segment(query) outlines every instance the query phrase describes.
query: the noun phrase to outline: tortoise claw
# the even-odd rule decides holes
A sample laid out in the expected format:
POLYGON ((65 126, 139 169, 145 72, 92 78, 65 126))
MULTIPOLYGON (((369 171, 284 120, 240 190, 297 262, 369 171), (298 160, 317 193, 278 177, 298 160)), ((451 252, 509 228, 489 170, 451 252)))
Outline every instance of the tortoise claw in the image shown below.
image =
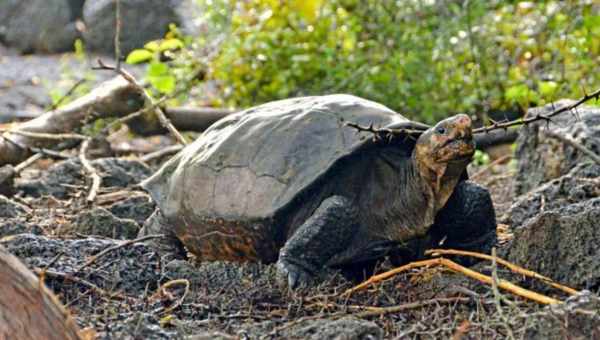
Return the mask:
POLYGON ((306 287, 312 280, 312 275, 306 270, 300 266, 289 262, 284 260, 277 261, 277 272, 278 280, 281 285, 287 284, 288 289, 294 290, 302 287, 306 287))

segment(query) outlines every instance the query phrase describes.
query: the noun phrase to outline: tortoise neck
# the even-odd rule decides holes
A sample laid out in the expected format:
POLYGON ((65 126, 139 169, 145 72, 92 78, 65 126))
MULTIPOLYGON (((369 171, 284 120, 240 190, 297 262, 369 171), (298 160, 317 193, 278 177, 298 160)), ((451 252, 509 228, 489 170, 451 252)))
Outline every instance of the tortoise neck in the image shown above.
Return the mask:
POLYGON ((434 192, 420 174, 418 166, 414 158, 408 155, 402 158, 382 152, 373 168, 378 180, 369 181, 369 183, 381 183, 381 179, 385 178, 385 182, 377 185, 374 189, 368 190, 369 194, 363 197, 371 202, 363 205, 375 208, 368 214, 373 221, 369 225, 380 226, 379 234, 388 240, 401 241, 425 235, 433 223, 435 215, 435 197, 434 192))
POLYGON ((467 163, 448 163, 434 162, 433 159, 423 159, 423 155, 418 156, 414 150, 410 161, 415 168, 417 174, 425 185, 430 188, 432 193, 435 213, 444 207, 466 168, 467 163))

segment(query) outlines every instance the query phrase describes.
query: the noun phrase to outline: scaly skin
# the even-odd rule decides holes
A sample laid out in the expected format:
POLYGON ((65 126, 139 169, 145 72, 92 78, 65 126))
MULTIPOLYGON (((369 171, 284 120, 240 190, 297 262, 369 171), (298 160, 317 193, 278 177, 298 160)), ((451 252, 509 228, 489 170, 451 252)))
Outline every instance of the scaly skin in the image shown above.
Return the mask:
POLYGON ((451 245, 460 248, 461 239, 472 240, 469 249, 485 248, 493 238, 489 230, 495 228, 495 218, 489 195, 485 189, 466 183, 460 186, 460 192, 453 196, 455 201, 447 203, 464 174, 474 152, 471 121, 467 115, 458 115, 442 121, 422 134, 418 139, 407 169, 415 169, 415 178, 409 178, 422 184, 405 188, 389 187, 391 199, 406 200, 406 190, 422 192, 407 192, 418 204, 404 201, 403 205, 385 204, 383 208, 390 210, 373 216, 385 216, 385 220, 391 223, 385 228, 374 228, 374 226, 356 224, 356 218, 361 212, 355 201, 339 196, 333 196, 324 200, 314 214, 299 227, 281 250, 278 265, 279 276, 291 288, 304 285, 338 253, 343 252, 347 253, 346 267, 351 266, 353 262, 363 264, 384 256, 389 255, 400 261, 412 260, 419 257, 424 249, 446 237, 451 245), (403 216, 411 216, 411 227, 415 231, 399 233, 389 228, 406 227, 401 220, 403 216), (433 228, 435 216, 446 206, 450 207, 433 228), (457 214, 461 216, 460 225, 454 225, 452 218, 457 214), (464 232, 453 234, 453 229, 464 232), (426 201, 415 199, 424 196, 426 201), (415 215, 420 221, 415 225, 415 215), (413 210, 407 212, 399 208, 413 210), (392 191, 401 193, 393 195, 392 191))

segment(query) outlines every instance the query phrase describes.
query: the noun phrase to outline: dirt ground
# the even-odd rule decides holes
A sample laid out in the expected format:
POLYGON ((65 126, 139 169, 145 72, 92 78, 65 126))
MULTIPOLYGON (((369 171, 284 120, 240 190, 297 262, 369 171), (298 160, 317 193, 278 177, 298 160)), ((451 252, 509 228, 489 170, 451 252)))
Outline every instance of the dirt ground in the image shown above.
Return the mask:
MULTIPOLYGON (((332 272, 320 285, 291 293, 276 283, 274 265, 221 263, 201 263, 177 258, 174 254, 159 255, 151 245, 146 243, 123 244, 121 240, 134 238, 143 221, 152 213, 154 206, 145 193, 134 186, 159 164, 146 165, 134 159, 106 158, 92 162, 103 174, 103 186, 96 207, 90 208, 85 203, 86 177, 78 161, 73 159, 56 163, 40 162, 23 173, 16 183, 17 197, 0 200, 2 244, 31 268, 44 270, 46 283, 69 309, 82 328, 93 328, 99 339, 120 339, 223 338, 371 339, 386 338, 547 338, 549 329, 563 329, 574 335, 591 335, 595 324, 581 315, 555 311, 505 293, 498 295, 488 286, 438 268, 414 270, 348 296, 340 294, 355 284, 332 272), (118 245, 123 245, 88 264, 95 254, 118 245)), ((480 181, 489 186, 500 216, 510 200, 510 164, 472 170, 471 174, 484 170, 480 181)), ((570 299, 574 309, 600 308, 597 297, 588 292, 570 299)), ((499 276, 528 287, 529 282, 499 267, 499 276)), ((490 263, 478 263, 474 269, 490 275, 490 263)), ((562 300, 567 297, 557 291, 548 290, 547 294, 562 300)), ((510 233, 501 228, 501 238, 510 238, 510 233)), ((379 272, 389 268, 384 262, 379 272)))

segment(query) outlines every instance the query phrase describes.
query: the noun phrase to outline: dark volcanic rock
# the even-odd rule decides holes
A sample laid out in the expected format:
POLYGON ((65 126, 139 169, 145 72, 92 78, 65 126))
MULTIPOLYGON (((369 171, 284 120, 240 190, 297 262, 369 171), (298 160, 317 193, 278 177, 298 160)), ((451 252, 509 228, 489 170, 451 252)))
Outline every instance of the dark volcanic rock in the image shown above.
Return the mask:
POLYGON ((525 338, 530 339, 551 340, 568 339, 579 340, 600 338, 600 310, 600 298, 588 291, 583 291, 578 294, 567 299, 565 303, 546 307, 542 312, 539 312, 531 316, 534 327, 527 332, 525 338))
MULTIPOLYGON (((514 239, 508 248, 503 250, 511 261, 568 285, 578 288, 600 288, 600 249, 597 242, 600 237, 598 222, 600 218, 600 165, 591 162, 588 157, 564 142, 549 136, 546 129, 575 140, 600 155, 600 109, 588 107, 577 109, 577 117, 567 114, 560 115, 547 128, 545 123, 531 125, 523 129, 517 142, 518 174, 515 179, 515 192, 520 195, 500 221, 512 226, 514 231, 514 239)), ((552 105, 537 109, 547 113, 552 109, 552 105)), ((568 105, 572 101, 561 101, 555 106, 568 105)))
MULTIPOLYGON (((78 159, 71 159, 57 163, 46 170, 39 179, 23 181, 17 184, 17 188, 26 194, 34 197, 38 197, 44 195, 50 195, 60 198, 66 198, 69 192, 73 191, 73 186, 86 186, 87 176, 78 159)), ((103 187, 119 187, 123 188, 135 185, 150 174, 150 169, 145 165, 139 161, 114 158, 104 158, 91 161, 93 167, 101 174, 103 187)))
POLYGON ((79 35, 75 22, 77 18, 81 16, 81 10, 83 6, 83 0, 31 0, 27 1, 17 0, 3 0, 0 4, 0 40, 24 53, 37 52, 59 52, 72 50, 74 41, 79 35))
MULTIPOLYGON (((548 130, 573 139, 585 146, 595 153, 600 155, 600 108, 584 106, 577 109, 576 114, 564 114, 554 117, 552 123, 548 125, 544 122, 533 124, 522 128, 517 139, 516 157, 518 161, 518 169, 515 181, 515 195, 521 195, 548 181, 559 177, 567 173, 578 164, 589 159, 579 151, 561 141, 547 135, 546 131, 548 130)), ((553 109, 553 105, 546 106, 529 110, 528 115, 539 113, 550 113, 553 109)), ((572 104, 571 100, 564 100, 554 104, 555 108, 572 104)))
MULTIPOLYGON (((178 14, 177 8, 181 3, 190 1, 184 0, 121 0, 121 19, 122 23, 121 48, 124 54, 136 48, 142 48, 144 44, 151 40, 163 38, 171 23, 181 25, 182 19, 178 14)), ((111 54, 114 52, 115 14, 115 0, 95 0, 86 2, 84 6, 83 15, 86 26, 86 31, 84 35, 86 46, 95 51, 111 54)))
POLYGON ((122 219, 115 216, 107 210, 102 208, 93 208, 92 210, 83 212, 79 214, 73 223, 72 230, 80 234, 87 235, 91 235, 107 237, 115 239, 131 239, 135 238, 139 230, 139 226, 134 220, 128 219, 122 219))
POLYGON ((529 220, 521 227, 516 229, 513 241, 508 251, 509 260, 536 272, 550 277, 562 283, 578 288, 594 289, 600 287, 600 249, 597 244, 600 239, 600 229, 597 224, 600 219, 600 197, 575 204, 567 205, 561 208, 544 212, 529 220))
POLYGON ((140 226, 143 225, 147 218, 154 212, 155 206, 148 195, 141 193, 110 205, 107 209, 116 216, 123 219, 130 219, 136 221, 140 226))
POLYGON ((528 219, 536 216, 542 212, 560 208, 572 204, 588 200, 600 196, 600 165, 589 163, 581 163, 574 168, 567 174, 556 179, 552 180, 517 198, 504 216, 500 218, 501 222, 515 227, 519 227, 528 219))
POLYGON ((23 205, 7 198, 4 196, 0 195, 0 238, 11 235, 25 233, 42 234, 42 229, 36 224, 27 222, 27 218, 31 213, 30 209, 23 205))

